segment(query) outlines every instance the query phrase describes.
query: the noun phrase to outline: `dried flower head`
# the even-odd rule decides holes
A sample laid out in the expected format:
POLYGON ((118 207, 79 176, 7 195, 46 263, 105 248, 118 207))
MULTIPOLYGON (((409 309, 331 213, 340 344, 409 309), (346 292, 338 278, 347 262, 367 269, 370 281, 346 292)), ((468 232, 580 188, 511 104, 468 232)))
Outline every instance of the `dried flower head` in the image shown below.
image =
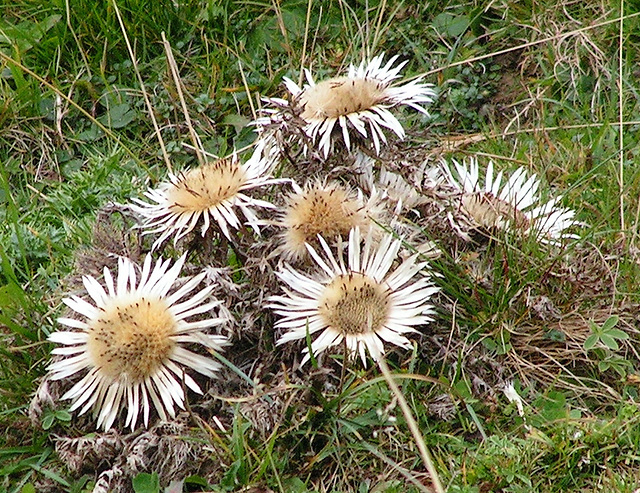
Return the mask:
POLYGON ((49 337, 50 341, 63 345, 51 352, 64 357, 48 366, 53 380, 64 379, 84 370, 89 370, 61 399, 73 399, 71 412, 81 407, 80 415, 92 408, 97 420, 97 426, 109 430, 119 414, 123 400, 128 409, 125 425, 134 429, 142 407, 144 425, 148 425, 150 408, 149 397, 162 420, 175 416, 174 404, 183 410, 185 397, 182 383, 195 392, 203 393, 197 383, 182 368, 188 367, 205 376, 214 377, 220 365, 211 359, 193 352, 183 347, 184 343, 199 344, 210 350, 219 351, 227 340, 222 336, 210 335, 201 330, 225 323, 225 319, 215 318, 187 321, 191 317, 208 312, 221 303, 217 301, 204 302, 214 287, 207 287, 188 297, 204 278, 205 273, 195 276, 170 294, 186 259, 184 255, 170 268, 170 260, 158 260, 153 269, 151 256, 147 256, 138 280, 135 266, 129 259, 119 258, 116 282, 108 269, 104 269, 104 288, 94 277, 85 276, 82 281, 94 305, 76 295, 63 300, 68 307, 79 314, 81 318, 59 318, 58 323, 77 330, 53 332, 49 337))
POLYGON ((514 229, 527 234, 533 234, 538 241, 555 244, 564 239, 579 237, 566 231, 579 223, 573 219, 576 212, 558 206, 558 197, 543 203, 538 191, 541 184, 534 173, 528 177, 527 172, 523 167, 518 168, 503 185, 503 173, 499 172, 495 178, 492 161, 487 168, 484 188, 480 182, 478 162, 473 157, 467 165, 454 161, 457 177, 453 175, 449 165, 442 166, 451 185, 461 192, 460 199, 460 207, 480 227, 488 229, 497 228, 505 230, 514 229))
MULTIPOLYGON (((363 189, 368 190, 379 190, 381 198, 393 204, 396 214, 413 209, 426 201, 426 198, 419 192, 417 188, 408 182, 403 176, 396 172, 387 169, 384 162, 378 163, 371 157, 361 152, 356 152, 352 167, 356 173, 358 182, 363 189)), ((431 175, 436 176, 432 171, 428 171, 431 175)))
MULTIPOLYGON (((367 63, 363 61, 358 67, 351 65, 346 76, 337 77, 316 83, 309 70, 305 70, 307 82, 303 89, 290 79, 284 78, 285 85, 293 97, 291 105, 303 120, 305 133, 316 143, 326 159, 330 151, 333 131, 338 122, 346 149, 350 149, 352 136, 357 135, 365 139, 370 137, 376 152, 380 152, 381 142, 386 143, 384 128, 391 130, 402 140, 405 134, 403 127, 389 109, 398 106, 405 105, 425 114, 427 113, 422 104, 432 103, 436 95, 431 85, 422 82, 420 78, 395 87, 391 85, 407 62, 403 62, 392 68, 398 57, 394 56, 382 67, 383 53, 367 63)), ((287 102, 281 99, 274 98, 267 101, 280 108, 287 108, 287 102)), ((265 120, 277 120, 281 110, 269 109, 265 113, 272 115, 265 120)))
POLYGON ((169 182, 162 183, 157 189, 151 189, 144 193, 151 203, 135 198, 131 208, 144 218, 143 226, 147 234, 162 233, 152 246, 154 250, 166 239, 175 233, 174 242, 185 236, 200 223, 201 235, 205 236, 212 218, 225 236, 229 239, 229 228, 240 229, 241 225, 235 207, 240 209, 250 225, 259 233, 257 217, 251 207, 274 208, 269 202, 249 197, 244 191, 279 181, 268 178, 273 159, 264 155, 262 146, 258 146, 250 159, 242 164, 236 154, 210 162, 183 172, 178 175, 169 174, 169 182))
POLYGON ((282 244, 279 250, 288 260, 298 260, 307 256, 307 243, 317 246, 317 239, 319 235, 329 240, 338 237, 346 238, 352 228, 359 227, 363 232, 367 232, 375 223, 370 216, 379 219, 381 212, 376 206, 377 198, 375 191, 366 203, 361 191, 356 192, 336 182, 324 183, 320 181, 306 183, 304 189, 293 183, 294 193, 286 197, 286 205, 279 223, 284 229, 281 235, 282 244))
MULTIPOLYGON (((321 245, 326 257, 322 258, 312 247, 308 246, 309 252, 322 271, 315 279, 286 266, 278 275, 288 286, 285 290, 286 296, 272 296, 270 305, 281 318, 275 326, 287 330, 277 344, 306 338, 307 333, 313 336, 317 332, 323 331, 311 344, 311 349, 315 355, 344 341, 347 349, 352 354, 359 354, 366 365, 366 350, 377 361, 384 355, 383 341, 408 349, 412 345, 404 334, 416 331, 415 326, 423 325, 432 320, 433 308, 428 302, 430 298, 439 289, 432 285, 429 277, 413 278, 426 267, 426 263, 418 262, 416 254, 408 258, 390 274, 388 273, 397 257, 402 242, 387 235, 378 243, 368 234, 361 249, 359 228, 354 228, 349 235, 348 262, 346 267, 341 253, 337 261, 325 241, 320 239, 321 245)), ((303 364, 309 359, 308 348, 304 352, 303 364)))

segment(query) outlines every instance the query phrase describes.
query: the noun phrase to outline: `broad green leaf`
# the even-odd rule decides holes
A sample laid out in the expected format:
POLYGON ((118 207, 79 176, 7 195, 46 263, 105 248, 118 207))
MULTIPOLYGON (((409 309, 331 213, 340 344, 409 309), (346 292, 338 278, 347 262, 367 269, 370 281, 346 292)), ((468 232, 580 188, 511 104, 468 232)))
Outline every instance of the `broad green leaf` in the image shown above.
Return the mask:
POLYGON ((71 421, 72 417, 70 413, 68 411, 64 410, 59 410, 55 412, 55 418, 59 421, 67 423, 71 421))
POLYGON ((104 125, 111 128, 116 129, 124 128, 136 119, 138 113, 133 109, 132 109, 128 103, 123 103, 121 104, 116 104, 111 106, 106 114, 97 119, 98 121, 104 125))
POLYGON ((619 319, 618 315, 613 315, 607 318, 607 319, 602 326, 602 327, 601 331, 606 332, 613 328, 618 323, 619 319))
POLYGON ((44 430, 48 430, 52 427, 55 420, 55 415, 52 413, 45 415, 42 420, 42 426, 44 430))
POLYGON ((608 333, 604 333, 600 335, 600 339, 604 345, 608 347, 610 349, 615 351, 619 349, 619 346, 615 338, 611 337, 608 333))
POLYGON ((223 120, 223 124, 230 125, 234 127, 237 133, 238 133, 246 126, 250 123, 249 119, 241 115, 237 114, 230 114, 225 116, 223 120))
POLYGON ((566 339, 566 335, 563 331, 555 329, 551 329, 545 334, 545 338, 546 338, 552 341, 559 342, 564 342, 566 339))
POLYGON ((583 345, 584 349, 587 350, 593 349, 595 347, 599 340, 599 336, 596 334, 592 334, 586 339, 583 345))
POLYGON ((566 402, 566 398, 563 393, 556 391, 550 391, 546 396, 542 396, 540 400, 537 400, 537 404, 540 408, 540 414, 548 421, 554 421, 563 418, 567 416, 566 402))
POLYGON ((625 340, 629 339, 629 335, 625 332, 619 329, 610 329, 605 333, 609 336, 616 339, 621 340, 625 340))
POLYGON ((290 478, 282 480, 283 487, 287 491, 293 493, 304 493, 308 491, 303 481, 298 478, 290 478))
POLYGON ((132 481, 132 485, 135 493, 159 493, 160 489, 159 478, 157 473, 150 474, 146 473, 140 473, 134 477, 132 481))
POLYGON ((470 24, 468 16, 462 15, 457 16, 447 12, 444 12, 435 17, 433 23, 433 27, 442 34, 449 37, 456 38, 463 34, 466 31, 470 24))

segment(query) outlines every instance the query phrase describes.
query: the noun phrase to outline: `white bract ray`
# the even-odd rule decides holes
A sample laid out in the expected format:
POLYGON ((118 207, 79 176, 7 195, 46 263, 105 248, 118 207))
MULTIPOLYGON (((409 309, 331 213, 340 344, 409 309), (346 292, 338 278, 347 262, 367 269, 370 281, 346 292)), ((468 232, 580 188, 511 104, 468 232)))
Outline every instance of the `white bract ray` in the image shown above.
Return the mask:
POLYGON ((494 177, 493 163, 489 162, 484 179, 484 186, 481 182, 480 172, 477 160, 472 157, 467 164, 454 161, 455 175, 449 165, 444 164, 443 169, 450 184, 460 191, 460 208, 471 217, 479 227, 517 230, 525 234, 533 234, 539 242, 556 244, 565 239, 580 237, 567 230, 581 224, 575 220, 575 211, 559 206, 559 198, 554 198, 544 202, 539 193, 541 183, 535 174, 528 175, 524 167, 520 167, 505 180, 502 170, 494 177))
POLYGON ((195 276, 174 290, 174 286, 185 261, 184 255, 171 266, 171 260, 158 260, 153 267, 150 254, 145 259, 139 279, 135 264, 127 258, 119 258, 116 280, 108 268, 104 267, 104 285, 91 276, 82 277, 90 302, 75 295, 62 301, 79 316, 59 318, 57 322, 74 330, 59 330, 49 335, 49 340, 62 346, 52 350, 53 354, 62 357, 48 366, 52 380, 66 379, 82 372, 87 372, 61 398, 72 400, 71 412, 80 409, 80 415, 92 409, 97 421, 97 428, 110 429, 123 407, 127 408, 125 424, 133 430, 142 410, 144 426, 148 425, 151 403, 162 420, 175 416, 175 408, 184 409, 184 386, 199 394, 203 391, 185 369, 190 369, 212 378, 220 366, 216 361, 185 348, 183 344, 196 344, 213 351, 220 351, 227 338, 210 334, 204 330, 223 324, 227 319, 200 317, 219 305, 220 301, 207 301, 213 287, 207 287, 192 293, 204 278, 205 273, 195 276))
MULTIPOLYGON (((310 246, 308 248, 319 269, 318 275, 311 277, 287 266, 277 275, 287 286, 283 288, 285 295, 271 297, 270 306, 280 318, 276 324, 276 328, 286 329, 284 335, 278 340, 278 344, 296 340, 304 340, 308 334, 314 338, 311 347, 314 356, 330 347, 344 343, 350 354, 359 354, 365 365, 367 351, 375 361, 384 356, 384 341, 406 349, 412 346, 405 334, 417 331, 415 327, 424 325, 431 321, 434 310, 429 300, 439 289, 432 284, 429 276, 417 275, 427 268, 427 264, 418 260, 416 255, 410 257, 391 272, 392 267, 398 257, 401 241, 388 234, 380 241, 374 241, 369 234, 361 247, 359 228, 350 231, 346 265, 341 254, 336 258, 323 238, 319 238, 324 256, 310 246)), ((304 351, 303 365, 310 357, 307 347, 304 351)))

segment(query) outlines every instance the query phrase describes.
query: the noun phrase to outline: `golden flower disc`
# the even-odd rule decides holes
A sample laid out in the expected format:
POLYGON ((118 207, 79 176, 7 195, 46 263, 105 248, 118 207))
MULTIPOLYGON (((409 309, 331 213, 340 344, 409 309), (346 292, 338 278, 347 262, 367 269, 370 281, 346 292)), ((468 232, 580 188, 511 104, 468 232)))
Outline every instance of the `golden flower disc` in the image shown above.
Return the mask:
POLYGON ((132 381, 141 381, 150 376, 167 360, 175 344, 171 337, 175 332, 176 324, 174 316, 170 313, 164 300, 142 298, 132 303, 122 302, 106 308, 99 318, 90 322, 89 336, 87 344, 89 354, 102 373, 115 378, 125 372, 132 381))
POLYGON ((375 332, 383 327, 389 314, 389 301, 385 288, 379 283, 365 275, 357 273, 339 276, 326 286, 317 311, 326 324, 344 335, 350 334, 354 335, 375 332))
POLYGON ((228 158, 218 160, 190 170, 182 174, 178 182, 167 191, 170 208, 177 212, 191 212, 204 211, 214 207, 226 200, 235 196, 246 181, 246 177, 244 172, 237 161, 228 158))
POLYGON ((353 79, 345 77, 339 77, 323 81, 307 89, 300 95, 300 104, 305 108, 300 117, 308 121, 317 119, 334 118, 369 109, 381 102, 384 98, 383 85, 378 81, 371 79, 353 79))
POLYGON ((487 228, 499 227, 503 227, 510 222, 519 228, 527 228, 529 225, 529 221, 523 212, 506 201, 500 199, 489 193, 475 193, 463 196, 462 201, 462 205, 465 211, 480 225, 487 228))
POLYGON ((347 190, 337 187, 315 187, 291 198, 283 221, 286 228, 285 237, 289 250, 296 252, 305 252, 305 243, 315 243, 318 235, 328 238, 339 236, 346 236, 352 228, 358 226, 366 228, 367 220, 359 201, 350 195, 347 190))

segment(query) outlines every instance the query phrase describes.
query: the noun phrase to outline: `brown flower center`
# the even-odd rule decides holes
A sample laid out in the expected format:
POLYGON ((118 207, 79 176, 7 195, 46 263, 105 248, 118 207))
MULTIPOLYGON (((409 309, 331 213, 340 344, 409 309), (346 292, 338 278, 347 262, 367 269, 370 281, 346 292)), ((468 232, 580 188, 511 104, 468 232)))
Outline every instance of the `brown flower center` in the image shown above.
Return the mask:
POLYGON ((366 229, 368 224, 368 219, 359 200, 345 189, 335 186, 317 186, 294 196, 290 198, 283 222, 286 229, 284 234, 286 246, 290 253, 300 256, 306 253, 305 243, 315 244, 319 234, 327 240, 338 236, 347 236, 350 230, 357 226, 366 229))
POLYGON ((355 335, 375 332, 381 329, 387 320, 389 312, 389 300, 385 288, 379 283, 363 274, 357 273, 349 273, 351 274, 338 276, 326 286, 319 305, 319 313, 323 321, 330 327, 344 335, 351 334, 355 335))
POLYGON ((368 109, 385 100, 383 83, 373 79, 352 79, 345 77, 340 77, 327 80, 305 90, 300 96, 299 103, 304 109, 301 115, 304 120, 322 120, 328 118, 335 118, 368 109))
POLYGON ((169 207, 180 213, 201 212, 215 207, 224 201, 235 196, 246 181, 246 176, 238 161, 231 158, 224 158, 190 170, 181 175, 178 182, 169 188, 168 195, 169 207))
POLYGON ((135 301, 115 303, 104 310, 98 318, 90 322, 88 349, 90 357, 103 374, 116 378, 122 374, 127 374, 130 379, 138 383, 156 372, 170 356, 175 344, 171 337, 176 331, 176 320, 170 312, 164 300, 141 298, 135 301))
POLYGON ((510 226, 525 229, 530 226, 530 222, 524 213, 513 205, 503 200, 496 197, 492 193, 478 192, 480 193, 465 194, 462 199, 462 208, 475 220, 477 224, 487 229, 494 228, 499 228, 504 229, 510 226))

